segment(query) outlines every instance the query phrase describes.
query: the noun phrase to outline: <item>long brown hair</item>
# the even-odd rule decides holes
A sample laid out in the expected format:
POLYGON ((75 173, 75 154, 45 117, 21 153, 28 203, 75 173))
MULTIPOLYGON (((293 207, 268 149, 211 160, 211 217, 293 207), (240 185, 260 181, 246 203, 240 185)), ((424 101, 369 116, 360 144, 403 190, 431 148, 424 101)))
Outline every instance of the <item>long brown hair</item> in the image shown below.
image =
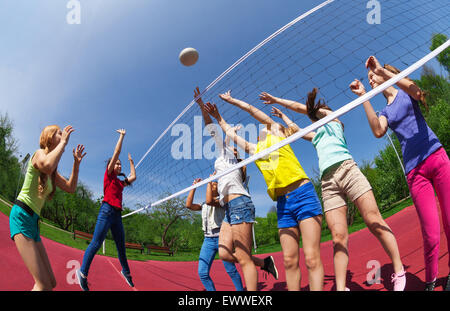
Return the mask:
POLYGON ((318 88, 314 88, 311 92, 308 93, 307 98, 306 104, 307 110, 307 114, 310 119, 314 121, 318 121, 320 118, 316 116, 319 110, 320 109, 326 109, 332 111, 330 107, 326 105, 323 99, 319 99, 316 103, 316 97, 318 92, 318 88))
MULTIPOLYGON (((427 111, 429 110, 428 107, 426 100, 427 93, 425 91, 421 90, 420 99, 419 99, 420 101, 425 107, 427 111)), ((399 69, 391 65, 387 64, 386 64, 382 67, 384 68, 392 73, 397 74, 401 72, 399 69)), ((408 77, 406 77, 404 78, 411 82, 418 87, 416 83, 411 79, 408 77)))
MULTIPOLYGON (((316 102, 315 100, 318 92, 318 88, 314 88, 311 92, 308 93, 307 98, 306 106, 307 108, 307 114, 311 120, 316 121, 317 121, 323 117, 318 117, 317 114, 318 113, 320 109, 325 109, 330 111, 334 111, 327 105, 326 105, 324 100, 320 99, 316 102)), ((343 130, 344 128, 344 124, 342 121, 338 120, 338 121, 342 126, 343 130)))
MULTIPOLYGON (((56 125, 51 125, 44 128, 41 133, 40 138, 40 149, 44 150, 45 154, 49 154, 51 145, 54 135, 60 130, 60 127, 56 125)), ((40 196, 44 193, 49 175, 41 172, 38 180, 38 192, 40 196)), ((55 181, 56 180, 57 166, 51 175, 52 191, 48 196, 48 200, 52 199, 56 190, 55 181)))

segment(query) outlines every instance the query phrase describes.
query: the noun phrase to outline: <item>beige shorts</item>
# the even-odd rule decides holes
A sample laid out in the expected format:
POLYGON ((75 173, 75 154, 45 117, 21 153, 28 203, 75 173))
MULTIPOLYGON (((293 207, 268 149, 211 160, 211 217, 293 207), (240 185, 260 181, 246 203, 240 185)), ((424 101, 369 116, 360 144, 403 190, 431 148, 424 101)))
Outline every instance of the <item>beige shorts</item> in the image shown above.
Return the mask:
POLYGON ((362 173, 355 162, 351 158, 350 160, 346 160, 336 167, 325 173, 322 179, 322 195, 324 212, 341 207, 347 204, 346 198, 354 202, 357 199, 372 188, 366 177, 362 173))

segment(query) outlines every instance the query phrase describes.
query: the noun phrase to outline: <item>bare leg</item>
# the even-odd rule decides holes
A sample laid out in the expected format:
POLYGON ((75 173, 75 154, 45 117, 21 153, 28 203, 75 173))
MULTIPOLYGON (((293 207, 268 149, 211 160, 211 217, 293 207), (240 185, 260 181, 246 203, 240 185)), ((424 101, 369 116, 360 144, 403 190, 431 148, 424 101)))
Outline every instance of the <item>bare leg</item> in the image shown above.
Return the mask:
POLYGON ((36 243, 39 250, 40 256, 47 269, 48 273, 48 274, 50 277, 51 284, 52 288, 55 288, 56 286, 56 279, 49 260, 48 255, 42 241, 36 243))
POLYGON ((256 291, 257 289, 258 273, 255 266, 264 266, 264 260, 251 255, 252 239, 252 223, 245 223, 233 225, 223 222, 222 225, 219 238, 219 255, 222 260, 238 263, 240 264, 243 274, 246 286, 248 291, 256 291))
POLYGON ((36 242, 30 238, 26 237, 22 234, 18 234, 14 236, 14 240, 17 248, 27 268, 31 274, 34 279, 35 283, 33 290, 42 291, 48 290, 52 290, 56 282, 52 271, 44 248, 42 242, 36 242))
POLYGON ((320 255, 320 244, 321 234, 322 216, 321 215, 309 218, 308 218, 299 222, 299 227, 301 232, 303 245, 303 249, 305 256, 305 260, 306 266, 308 270, 310 290, 313 291, 319 291, 323 290, 323 286, 324 272, 323 266, 320 255))
POLYGON ((372 191, 370 190, 354 201, 359 210, 362 217, 370 231, 379 240, 387 254, 391 259, 393 264, 394 272, 397 273, 403 271, 403 266, 400 255, 396 239, 390 228, 384 220, 381 215, 372 191))
POLYGON ((348 249, 348 238, 347 213, 347 205, 327 211, 325 214, 327 223, 332 235, 334 258, 333 257, 335 275, 336 289, 338 291, 345 291, 347 270, 349 260, 348 249))
MULTIPOLYGON (((232 226, 224 221, 221 227, 219 239, 219 256, 222 260, 235 263, 238 263, 235 253, 235 248, 233 244, 232 226)), ((258 257, 252 256, 252 259, 255 265, 259 267, 264 267, 264 260, 258 257)))
POLYGON ((299 266, 299 244, 300 232, 298 227, 292 227, 290 228, 285 228, 279 229, 280 242, 282 249, 286 279, 287 286, 289 291, 300 291, 301 273, 299 266))

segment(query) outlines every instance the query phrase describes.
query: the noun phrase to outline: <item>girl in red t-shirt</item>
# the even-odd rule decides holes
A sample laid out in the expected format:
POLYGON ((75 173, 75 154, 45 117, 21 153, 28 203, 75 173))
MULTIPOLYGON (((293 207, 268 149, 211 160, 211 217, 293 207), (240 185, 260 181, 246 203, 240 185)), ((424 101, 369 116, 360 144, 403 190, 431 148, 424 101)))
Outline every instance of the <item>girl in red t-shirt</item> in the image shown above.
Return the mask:
POLYGON ((122 193, 124 188, 136 180, 136 176, 134 164, 130 154, 127 155, 130 163, 130 174, 127 178, 121 171, 121 162, 119 158, 124 137, 127 132, 123 129, 116 130, 120 135, 112 157, 108 161, 107 167, 104 177, 104 198, 99 213, 92 241, 85 252, 81 269, 76 271, 80 286, 84 291, 88 291, 87 278, 90 265, 95 255, 100 248, 104 240, 109 229, 110 229, 118 251, 118 256, 122 269, 121 273, 130 286, 134 287, 126 257, 124 231, 121 217, 122 205, 122 193), (120 180, 117 176, 124 176, 125 180, 120 180))

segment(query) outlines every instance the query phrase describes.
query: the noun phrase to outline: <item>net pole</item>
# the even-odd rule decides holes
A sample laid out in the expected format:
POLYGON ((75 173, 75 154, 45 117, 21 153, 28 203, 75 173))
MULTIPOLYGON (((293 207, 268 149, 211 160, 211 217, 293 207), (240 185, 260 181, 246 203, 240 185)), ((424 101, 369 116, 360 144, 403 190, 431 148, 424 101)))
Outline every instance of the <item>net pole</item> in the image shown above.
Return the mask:
POLYGON ((123 216, 123 218, 151 207, 161 204, 165 202, 206 184, 214 180, 216 180, 230 173, 235 170, 247 165, 259 159, 268 155, 278 149, 299 139, 305 135, 315 130, 329 122, 343 115, 382 92, 387 88, 394 85, 402 79, 408 76, 450 46, 450 40, 447 40, 446 42, 407 68, 377 87, 321 119, 306 127, 305 128, 268 148, 261 151, 238 163, 219 174, 210 177, 202 181, 146 206, 123 216))

